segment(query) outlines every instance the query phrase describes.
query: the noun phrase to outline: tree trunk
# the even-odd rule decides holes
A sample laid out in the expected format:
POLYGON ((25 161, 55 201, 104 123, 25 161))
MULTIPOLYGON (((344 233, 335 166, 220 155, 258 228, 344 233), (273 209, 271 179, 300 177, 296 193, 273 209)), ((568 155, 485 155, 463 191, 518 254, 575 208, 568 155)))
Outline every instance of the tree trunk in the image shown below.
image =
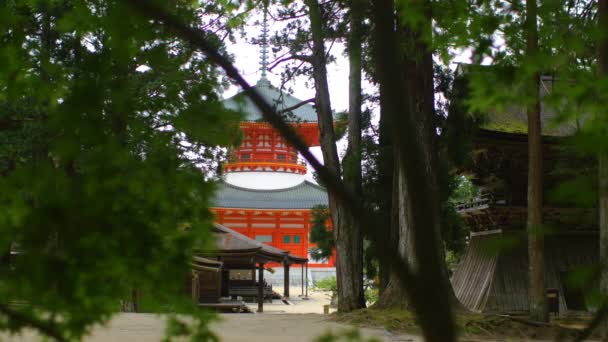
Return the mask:
MULTIPOLYGON (((599 192, 599 206, 600 262, 601 267, 600 288, 600 292, 604 294, 608 294, 608 151, 604 150, 599 151, 598 162, 599 192)), ((600 79, 608 77, 608 0, 599 0, 598 15, 598 21, 601 35, 599 46, 598 74, 600 79)), ((608 337, 608 319, 604 319, 601 329, 604 337, 608 337)), ((608 120, 605 112, 600 120, 608 120)))
MULTIPOLYGON (((411 262, 416 257, 413 253, 415 247, 411 235, 411 229, 407 229, 406 211, 408 210, 407 203, 407 190, 403 170, 395 166, 399 165, 399 154, 394 155, 393 181, 391 199, 393 205, 391 209, 389 237, 388 241, 395 241, 395 244, 391 247, 396 249, 401 257, 411 262)), ((398 269, 391 269, 389 266, 387 284, 374 307, 381 309, 386 308, 409 309, 409 303, 406 291, 403 283, 401 282, 398 269)))
MULTIPOLYGON (((334 193, 330 190, 328 194, 329 200, 329 209, 332 217, 334 238, 336 242, 336 265, 338 296, 338 311, 346 312, 361 308, 363 304, 362 281, 362 246, 360 228, 356 223, 354 217, 343 204, 338 201, 334 193)), ((320 133, 320 143, 325 165, 339 183, 340 180, 341 169, 336 146, 332 113, 327 79, 326 60, 326 53, 324 45, 324 27, 319 3, 315 0, 306 0, 305 3, 308 8, 311 27, 313 51, 312 55, 313 77, 315 84, 315 102, 318 118, 320 133)))
MULTIPOLYGON (((414 247, 406 253, 415 257, 406 261, 411 266, 415 280, 410 283, 402 284, 408 294, 409 303, 417 313, 426 341, 455 341, 456 337, 450 292, 442 266, 444 262, 441 258, 443 247, 440 234, 439 201, 433 142, 434 132, 430 131, 428 124, 433 118, 432 87, 432 67, 429 72, 426 59, 414 67, 415 75, 407 70, 399 53, 408 42, 404 42, 395 30, 396 24, 394 2, 390 0, 374 0, 373 4, 374 14, 373 20, 375 44, 375 54, 380 90, 386 98, 386 113, 391 116, 395 152, 399 157, 396 166, 403 184, 399 188, 399 210, 400 238, 410 239, 414 247), (411 82, 420 75, 425 83, 416 84, 411 82), (394 77, 402 74, 408 77, 394 77)), ((424 21, 423 30, 429 30, 431 23, 429 1, 417 1, 408 7, 414 10, 424 8, 422 15, 424 21)), ((423 34, 413 36, 416 49, 425 56, 430 55, 429 42, 422 41, 422 37, 432 37, 423 34)), ((395 270, 399 275, 401 270, 395 270)))
MULTIPOLYGON (((349 68, 349 110, 348 133, 348 150, 343 160, 344 182, 356 196, 362 196, 362 174, 361 155, 362 149, 361 145, 362 127, 362 91, 361 87, 362 63, 362 26, 363 4, 361 0, 352 0, 350 14, 350 31, 348 43, 349 68)), ((365 307, 365 301, 363 287, 363 245, 362 228, 359 221, 352 219, 349 227, 343 226, 348 229, 347 233, 352 241, 354 259, 352 263, 354 273, 351 281, 353 287, 359 287, 358 291, 360 297, 357 307, 365 307)))
MULTIPOLYGON (((539 90, 540 82, 539 72, 535 72, 530 81, 528 89, 534 100, 527 106, 528 126, 528 145, 529 149, 527 222, 528 238, 529 270, 529 278, 530 284, 529 288, 530 316, 533 320, 544 322, 548 321, 545 293, 544 264, 544 237, 539 232, 542 222, 543 179, 542 174, 542 145, 539 90)), ((528 0, 526 4, 526 37, 527 49, 526 53, 529 58, 537 54, 538 48, 537 17, 537 11, 536 0, 528 0)))
MULTIPOLYGON (((391 248, 397 249, 398 231, 397 220, 393 218, 397 210, 393 210, 393 199, 397 197, 396 187, 393 183, 395 170, 394 165, 394 155, 393 144, 391 135, 392 129, 389 115, 384 111, 387 107, 386 98, 381 92, 380 98, 379 139, 379 158, 378 163, 379 171, 379 186, 381 190, 381 195, 379 204, 378 223, 378 227, 384 231, 389 237, 387 241, 396 243, 391 248)), ((380 296, 378 301, 375 305, 379 307, 387 306, 384 302, 397 297, 401 297, 405 300, 405 295, 401 296, 394 293, 392 289, 393 285, 389 285, 392 279, 390 265, 384 263, 380 263, 379 268, 379 290, 380 296)), ((384 246, 379 246, 375 248, 379 253, 384 246)))
MULTIPOLYGON (((438 172, 438 151, 436 135, 434 102, 433 65, 431 49, 423 37, 430 32, 423 33, 422 30, 430 31, 430 20, 428 25, 413 29, 405 25, 401 25, 400 36, 402 42, 410 42, 414 49, 405 51, 402 56, 403 76, 407 91, 404 97, 409 100, 409 110, 414 119, 418 140, 424 151, 426 172, 430 178, 426 181, 430 192, 434 195, 432 207, 427 208, 436 217, 440 217, 440 209, 438 172)), ((398 249, 401 256, 408 259, 411 267, 415 270, 421 261, 416 259, 415 245, 413 241, 411 216, 412 206, 403 169, 398 169, 395 173, 396 180, 394 188, 399 192, 393 204, 397 206, 398 218, 398 249)), ((409 307, 398 275, 393 272, 389 284, 389 291, 379 301, 379 307, 409 307)), ((445 254, 439 221, 433 233, 437 248, 437 257, 440 262, 441 281, 447 290, 453 304, 460 306, 451 286, 449 275, 445 261, 445 254)), ((400 156, 396 155, 394 159, 399 160, 400 156)), ((409 162, 405 158, 404 163, 409 162)))

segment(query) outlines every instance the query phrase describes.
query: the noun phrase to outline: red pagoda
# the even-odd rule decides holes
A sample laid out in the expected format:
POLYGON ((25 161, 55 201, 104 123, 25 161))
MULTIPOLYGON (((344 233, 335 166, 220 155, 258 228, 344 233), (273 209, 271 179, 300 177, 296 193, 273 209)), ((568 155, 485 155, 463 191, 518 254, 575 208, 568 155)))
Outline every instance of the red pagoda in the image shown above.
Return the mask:
MULTIPOLYGON (((314 261, 310 256, 310 250, 316 246, 309 241, 311 226, 311 211, 315 206, 328 204, 328 197, 325 189, 306 179, 307 167, 305 162, 298 154, 271 125, 263 120, 261 112, 245 94, 241 92, 225 100, 224 107, 244 113, 244 120, 239 124, 244 134, 241 146, 230 151, 228 161, 223 165, 224 179, 219 185, 212 210, 215 214, 217 223, 221 224, 255 240, 286 251, 295 256, 308 258, 311 269, 306 279, 316 279, 335 275, 335 261, 333 257, 327 260, 314 261)), ((310 146, 319 146, 319 131, 316 111, 310 103, 296 98, 275 88, 266 77, 268 32, 267 9, 265 9, 262 32, 261 71, 261 78, 254 86, 257 92, 281 114, 310 146)), ((276 272, 268 277, 271 282, 283 282, 282 267, 276 267, 276 272)), ((290 273, 292 284, 299 283, 298 272, 290 273)))
MULTIPOLYGON (((318 205, 327 205, 327 194, 325 189, 306 179, 307 167, 305 162, 298 156, 298 152, 284 140, 282 136, 267 123, 262 121, 261 113, 242 92, 224 101, 225 107, 243 112, 246 120, 240 123, 244 138, 240 146, 230 152, 228 162, 222 166, 225 173, 224 181, 220 183, 213 209, 217 222, 249 237, 287 251, 297 256, 308 257, 310 249, 315 247, 309 241, 312 208, 318 205)), ((286 116, 293 127, 306 141, 310 146, 319 146, 319 133, 316 111, 310 104, 302 104, 302 101, 273 87, 266 78, 262 77, 254 87, 268 102, 274 104, 278 112, 287 112, 286 116)), ((334 268, 334 259, 322 261, 311 260, 309 265, 314 268, 334 268)))

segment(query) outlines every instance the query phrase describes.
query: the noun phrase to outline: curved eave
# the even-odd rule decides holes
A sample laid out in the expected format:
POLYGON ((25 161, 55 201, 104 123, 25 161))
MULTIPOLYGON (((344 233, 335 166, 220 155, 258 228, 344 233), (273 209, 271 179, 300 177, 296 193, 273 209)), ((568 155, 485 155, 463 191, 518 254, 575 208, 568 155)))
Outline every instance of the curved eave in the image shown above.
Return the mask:
MULTIPOLYGON (((272 86, 268 79, 262 78, 252 87, 266 102, 275 107, 277 111, 286 111, 291 115, 285 115, 286 121, 317 122, 316 109, 309 103, 299 99, 272 86)), ((263 116, 261 112, 249 97, 246 96, 245 91, 242 91, 223 101, 225 107, 229 109, 244 112, 246 121, 254 122, 262 120, 263 116)))
POLYGON ((328 205, 328 200, 327 193, 325 189, 306 180, 295 186, 289 188, 264 190, 244 188, 221 182, 211 207, 225 209, 247 209, 270 210, 309 210, 318 205, 328 205))

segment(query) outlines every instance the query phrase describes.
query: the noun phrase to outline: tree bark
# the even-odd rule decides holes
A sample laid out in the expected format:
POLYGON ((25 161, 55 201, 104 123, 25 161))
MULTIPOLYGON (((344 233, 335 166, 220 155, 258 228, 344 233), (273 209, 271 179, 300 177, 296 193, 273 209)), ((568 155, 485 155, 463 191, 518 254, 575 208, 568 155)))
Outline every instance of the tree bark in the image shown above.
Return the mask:
MULTIPOLYGON (((329 209, 332 217, 334 238, 336 243, 336 265, 338 296, 338 311, 347 312, 363 307, 362 278, 362 246, 360 228, 354 218, 353 213, 348 211, 344 204, 339 201, 331 189, 328 193, 329 201, 329 209)), ((327 65, 324 36, 324 26, 320 6, 317 0, 306 0, 305 3, 308 8, 312 35, 312 55, 313 77, 315 85, 315 104, 317 112, 320 132, 320 144, 325 165, 338 183, 340 181, 341 169, 336 146, 333 125, 333 119, 328 86, 326 64, 327 65)))
MULTIPOLYGON (((529 289, 530 317, 534 320, 544 322, 548 321, 545 292, 544 265, 544 237, 539 232, 542 222, 543 181, 542 172, 542 145, 540 108, 540 96, 539 92, 540 80, 539 72, 535 72, 530 80, 528 89, 532 97, 531 103, 527 106, 529 162, 528 171, 527 220, 529 267, 529 289)), ((536 0, 528 0, 526 4, 526 53, 528 58, 534 58, 538 51, 537 12, 536 0)))
MULTIPOLYGON (((392 126, 390 122, 390 117, 386 111, 388 107, 386 96, 385 97, 381 91, 380 98, 379 139, 378 181, 381 192, 379 200, 378 226, 390 237, 386 240, 393 244, 391 248, 397 251, 398 231, 398 226, 396 216, 397 210, 394 210, 392 203, 395 202, 398 195, 394 182, 395 160, 392 137, 392 126)), ((401 296, 405 302, 405 295, 396 295, 392 289, 393 287, 391 280, 395 275, 391 276, 391 268, 389 264, 384 263, 380 263, 379 268, 379 289, 380 295, 379 299, 375 305, 379 307, 389 306, 387 301, 401 296)), ((380 246, 375 248, 379 252, 385 246, 380 246)), ((401 286, 397 286, 401 291, 401 286)))
MULTIPOLYGON (((375 44, 375 55, 381 94, 386 97, 386 113, 391 116, 395 152, 398 157, 396 164, 400 181, 398 206, 399 210, 400 239, 404 238, 411 241, 413 248, 404 252, 413 257, 406 262, 411 265, 417 281, 412 284, 402 284, 407 291, 409 303, 417 313, 426 341, 455 341, 456 337, 450 292, 442 266, 444 262, 441 257, 443 253, 439 215, 439 202, 433 143, 434 134, 428 125, 433 119, 432 86, 432 65, 429 73, 428 60, 424 59, 412 69, 416 72, 412 75, 399 55, 405 44, 394 28, 403 26, 413 32, 418 29, 396 24, 394 2, 390 0, 375 0, 373 3, 374 15, 373 19, 375 44), (423 83, 415 84, 421 76, 423 83), (401 74, 407 77, 394 77, 401 74)), ((422 17, 424 18, 423 30, 430 29, 431 22, 429 1, 408 1, 408 8, 423 9, 422 17)), ((425 56, 430 55, 430 45, 421 38, 430 35, 413 35, 416 50, 425 56)))
MULTIPOLYGON (((600 292, 604 294, 608 294, 608 151, 604 150, 599 151, 598 160, 599 194, 599 228, 600 242, 599 240, 601 273, 600 280, 600 292)), ((599 0, 598 7, 598 23, 600 31, 600 35, 598 63, 598 75, 600 79, 608 77, 608 0, 599 0)), ((601 326, 602 333, 604 337, 608 337, 608 319, 605 319, 601 326)), ((608 120, 605 112, 600 120, 608 120)))
MULTIPOLYGON (((362 89, 361 85, 362 73, 362 26, 364 3, 360 0, 352 0, 350 11, 350 31, 348 39, 349 73, 349 108, 348 131, 348 148, 343 163, 345 185, 350 188, 353 194, 358 197, 362 196, 362 167, 361 160, 362 148, 361 144, 362 134, 362 89)), ((350 227, 344 227, 347 231, 348 239, 352 240, 351 246, 353 246, 351 267, 353 267, 352 285, 360 295, 358 307, 365 307, 365 301, 363 287, 363 240, 361 223, 350 216, 351 220, 350 227)))
MULTIPOLYGON (((428 24, 413 28, 406 25, 400 25, 400 41, 409 42, 414 48, 403 52, 402 60, 403 70, 403 79, 406 84, 406 93, 404 97, 409 100, 408 104, 410 113, 413 117, 418 141, 424 150, 426 172, 428 176, 427 184, 433 196, 433 205, 427 209, 436 217, 440 217, 438 151, 435 121, 433 71, 432 53, 428 43, 424 41, 424 36, 430 36, 430 15, 427 11, 428 24)), ((397 209, 397 236, 399 254, 408 260, 414 272, 421 261, 417 259, 412 232, 412 205, 411 196, 408 192, 405 172, 399 166, 399 162, 396 162, 395 183, 394 188, 398 193, 393 204, 397 209)), ((391 271, 387 293, 382 296, 379 301, 379 307, 408 307, 406 296, 398 275, 391 271)), ((445 260, 445 254, 439 221, 433 233, 436 245, 440 247, 436 250, 438 259, 440 263, 441 281, 452 303, 460 306, 451 286, 445 260)), ((395 160, 399 160, 399 155, 395 155, 395 160)), ((405 158, 404 163, 410 162, 405 158)))
MULTIPOLYGON (((402 169, 398 167, 399 163, 399 155, 395 153, 394 159, 393 176, 390 178, 393 180, 391 198, 392 205, 391 209, 390 222, 388 234, 390 234, 388 241, 394 241, 392 248, 396 249, 401 257, 410 262, 410 267, 414 268, 411 261, 416 259, 414 253, 415 248, 411 234, 411 229, 407 229, 406 211, 409 210, 407 205, 408 197, 404 173, 402 169)), ((388 308, 405 309, 409 308, 409 302, 407 294, 398 274, 399 270, 388 267, 387 283, 385 288, 380 295, 378 300, 375 305, 376 308, 384 309, 388 308)))

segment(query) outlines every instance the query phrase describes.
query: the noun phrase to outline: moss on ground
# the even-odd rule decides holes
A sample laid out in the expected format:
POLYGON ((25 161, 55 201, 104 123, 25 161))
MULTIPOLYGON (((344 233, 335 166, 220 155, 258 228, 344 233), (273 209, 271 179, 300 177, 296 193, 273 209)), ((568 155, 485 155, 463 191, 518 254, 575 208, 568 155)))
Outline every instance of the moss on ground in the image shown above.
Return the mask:
MULTIPOLYGON (((475 341, 492 339, 507 340, 549 340, 563 338, 571 338, 577 335, 586 325, 591 320, 589 315, 562 318, 558 320, 554 320, 548 325, 537 324, 528 321, 522 316, 490 315, 466 312, 459 312, 455 318, 461 341, 475 341)), ((421 330, 413 313, 407 310, 395 309, 376 309, 372 308, 359 310, 348 313, 335 313, 330 316, 332 320, 361 327, 382 327, 393 333, 421 334, 421 330)))
POLYGON ((346 313, 335 313, 331 315, 331 319, 338 322, 346 323, 362 327, 383 327, 392 332, 419 334, 421 331, 417 323, 414 315, 410 311, 395 309, 364 309, 346 313))

